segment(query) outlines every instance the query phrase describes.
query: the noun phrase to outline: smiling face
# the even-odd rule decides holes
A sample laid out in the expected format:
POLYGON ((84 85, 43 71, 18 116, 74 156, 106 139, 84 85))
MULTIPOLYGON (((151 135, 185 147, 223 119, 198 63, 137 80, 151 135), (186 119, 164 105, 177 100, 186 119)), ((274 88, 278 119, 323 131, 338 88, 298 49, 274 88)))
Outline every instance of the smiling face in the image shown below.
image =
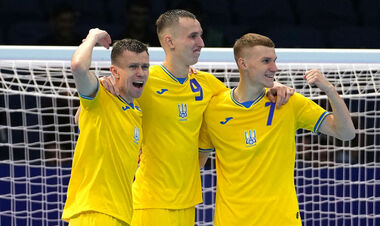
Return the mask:
POLYGON ((256 90, 260 90, 265 87, 273 87, 274 83, 274 75, 278 70, 275 62, 277 58, 275 51, 275 45, 271 39, 265 36, 259 34, 253 33, 247 33, 238 39, 235 43, 233 48, 235 60, 238 66, 240 74, 240 83, 247 85, 253 88, 256 87, 256 90))
POLYGON ((248 82, 257 87, 260 86, 268 88, 273 87, 274 83, 274 76, 278 69, 275 62, 277 58, 274 48, 258 45, 253 47, 249 47, 242 50, 241 56, 238 60, 239 68, 242 70, 247 82, 248 82))
POLYGON ((134 98, 140 97, 142 93, 148 78, 149 70, 149 57, 148 52, 144 51, 140 53, 136 53, 131 51, 125 50, 122 55, 118 57, 117 64, 113 64, 111 67, 111 71, 114 76, 116 81, 116 85, 119 89, 122 96, 130 103, 132 103, 134 98))

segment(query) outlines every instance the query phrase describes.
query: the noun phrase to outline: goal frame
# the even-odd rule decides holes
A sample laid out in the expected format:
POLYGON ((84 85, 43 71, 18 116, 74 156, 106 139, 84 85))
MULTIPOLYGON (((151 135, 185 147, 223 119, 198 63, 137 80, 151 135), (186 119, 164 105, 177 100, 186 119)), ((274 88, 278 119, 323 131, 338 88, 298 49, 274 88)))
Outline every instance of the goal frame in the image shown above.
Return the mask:
MULTIPOLYGON (((375 163, 351 165, 346 163, 338 164, 323 163, 313 168, 303 168, 295 172, 296 176, 295 182, 303 186, 298 188, 301 212, 305 211, 302 217, 305 225, 324 224, 337 224, 376 225, 380 223, 380 182, 380 163, 375 163), (346 195, 350 196, 350 202, 345 202, 346 195), (328 183, 338 183, 335 187, 329 186, 328 183), (332 195, 338 195, 331 203, 332 195), (345 186, 347 179, 351 181, 349 185, 345 186), (315 202, 321 202, 320 206, 316 207, 315 202), (308 194, 321 194, 320 197, 308 194), (339 194, 344 194, 341 198, 339 194)), ((341 95, 347 101, 352 99, 359 102, 362 97, 374 102, 380 112, 380 72, 380 50, 358 49, 276 49, 278 67, 287 73, 287 67, 292 64, 299 68, 298 74, 313 67, 321 67, 328 71, 333 71, 331 75, 327 75, 336 80, 341 95), (352 72, 367 70, 372 77, 374 81, 350 81, 352 72), (358 88, 358 93, 347 93, 345 88, 350 87, 350 83, 354 87, 358 88), (373 92, 367 90, 362 84, 373 87, 373 92), (348 76, 341 72, 350 71, 348 76)), ((43 170, 42 177, 34 178, 34 175, 40 175, 38 167, 33 166, 20 178, 16 176, 18 167, 29 167, 17 162, 0 160, 0 167, 4 167, 11 172, 1 173, 0 185, 10 184, 9 194, 0 192, 0 206, 4 200, 16 200, 20 197, 33 198, 34 194, 30 191, 20 194, 16 192, 18 183, 30 183, 32 189, 34 183, 40 183, 46 185, 46 193, 42 192, 42 196, 46 196, 45 200, 49 201, 49 189, 52 184, 63 184, 57 189, 64 194, 68 182, 70 169, 49 167, 43 170), (61 177, 54 178, 55 174, 61 177)), ((37 65, 69 69, 72 55, 77 47, 35 46, 0 46, 0 66, 16 62, 23 64, 26 68, 37 65)), ((230 75, 237 76, 237 71, 231 48, 203 48, 198 63, 193 67, 214 73, 222 79, 230 75)), ((60 218, 65 200, 59 195, 57 208, 49 209, 49 203, 42 204, 46 210, 41 213, 29 212, 16 213, 12 216, 13 212, 1 209, 0 218, 0 226, 3 222, 10 222, 14 224, 25 221, 28 226, 39 221, 46 225, 52 222, 59 225, 66 225, 60 218)), ((213 211, 215 200, 215 163, 211 160, 202 172, 204 203, 197 206, 197 225, 212 225, 213 211)), ((95 47, 93 53, 93 59, 91 67, 95 70, 99 68, 107 68, 110 64, 110 50, 100 47, 95 47)), ((150 62, 152 65, 162 63, 165 55, 161 47, 149 47, 150 62)), ((327 98, 308 86, 302 86, 313 100, 318 101, 327 98)), ((379 123, 380 114, 375 111, 364 114, 374 118, 375 123, 379 123)), ((279 78, 278 81, 293 85, 299 85, 300 81, 286 80, 279 78)), ((233 87, 237 83, 236 79, 231 83, 229 79, 225 79, 226 86, 233 87)), ((74 89, 70 89, 71 94, 64 98, 77 99, 74 89)), ((26 95, 28 91, 12 91, 12 95, 26 95)), ((337 141, 333 140, 333 146, 323 145, 317 146, 325 149, 330 149, 335 146, 337 141)), ((380 156, 380 149, 375 140, 374 153, 380 156)), ((349 145, 341 144, 336 146, 342 148, 355 149, 349 145)), ((376 134, 380 133, 379 127, 367 131, 376 134)), ((321 138, 316 141, 311 141, 311 145, 317 145, 321 138)), ((56 95, 57 94, 42 94, 48 97, 56 95)), ((0 87, 0 94, 7 92, 0 87)), ((6 145, 0 143, 0 151, 6 145)), ((96 74, 100 75, 105 72, 99 70, 96 74)), ((73 114, 69 117, 73 124, 73 114)), ((353 115, 360 114, 355 111, 353 115)), ((299 138, 302 143, 303 138, 299 138)), ((305 161, 301 161, 303 165, 305 161)))

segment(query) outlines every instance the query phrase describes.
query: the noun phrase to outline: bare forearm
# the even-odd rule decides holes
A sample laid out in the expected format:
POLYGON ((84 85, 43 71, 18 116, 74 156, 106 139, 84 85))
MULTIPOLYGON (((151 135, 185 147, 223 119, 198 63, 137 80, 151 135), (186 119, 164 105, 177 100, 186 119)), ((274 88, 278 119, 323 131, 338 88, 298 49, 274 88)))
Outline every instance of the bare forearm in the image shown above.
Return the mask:
POLYGON ((88 71, 91 65, 92 53, 93 49, 97 43, 102 46, 103 46, 107 49, 109 48, 112 41, 110 36, 109 35, 106 31, 96 28, 90 30, 86 38, 83 42, 78 48, 75 52, 72 59, 72 67, 73 73, 78 72, 78 73, 82 73, 88 71))
POLYGON ((93 48, 96 44, 96 40, 87 38, 86 41, 81 44, 75 52, 72 59, 72 63, 71 68, 74 78, 77 90, 82 95, 89 96, 93 97, 96 92, 97 88, 97 80, 94 74, 89 71, 90 65, 91 65, 92 53, 93 48))
POLYGON ((93 97, 96 93, 98 84, 96 76, 92 72, 88 71, 91 65, 92 55, 93 49, 97 43, 107 48, 108 50, 111 39, 108 33, 105 31, 96 28, 90 30, 86 38, 82 44, 78 48, 74 53, 72 60, 71 70, 72 70, 77 89, 81 95, 89 96, 93 97))
POLYGON ((340 97, 335 88, 324 76, 318 69, 313 69, 305 72, 304 77, 309 84, 314 84, 320 89, 325 92, 329 99, 329 101, 332 107, 332 115, 328 115, 322 124, 320 130, 320 132, 330 135, 342 140, 349 140, 355 138, 355 129, 353 125, 351 117, 346 105, 341 97, 340 97))
POLYGON ((342 140, 349 140, 354 138, 355 136, 355 129, 351 118, 350 113, 344 101, 343 100, 336 91, 335 87, 331 86, 326 91, 326 95, 328 96, 330 104, 332 108, 332 114, 334 122, 333 125, 334 125, 333 129, 336 137, 342 140))
POLYGON ((96 39, 94 38, 87 38, 77 49, 74 53, 72 60, 72 70, 75 77, 75 74, 79 74, 86 73, 89 69, 91 65, 92 55, 92 53, 93 49, 96 44, 96 39))

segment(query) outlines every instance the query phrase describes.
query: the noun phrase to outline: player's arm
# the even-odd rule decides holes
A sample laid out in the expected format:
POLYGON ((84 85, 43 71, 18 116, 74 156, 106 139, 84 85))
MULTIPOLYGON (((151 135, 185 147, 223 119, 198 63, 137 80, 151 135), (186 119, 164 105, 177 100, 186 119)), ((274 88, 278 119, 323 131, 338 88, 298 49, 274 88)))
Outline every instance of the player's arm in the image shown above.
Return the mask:
POLYGON ((210 152, 214 151, 214 147, 210 138, 209 133, 208 135, 207 125, 204 119, 203 121, 200 129, 199 136, 199 164, 200 168, 203 168, 206 163, 208 159, 209 155, 210 152))
POLYGON ((290 97, 294 94, 295 90, 293 88, 280 84, 282 83, 274 82, 274 87, 269 89, 268 90, 267 95, 271 102, 276 103, 276 107, 279 108, 283 105, 287 103, 290 97))
POLYGON ((102 45, 108 49, 111 43, 111 38, 107 32, 96 28, 90 30, 86 38, 73 54, 71 68, 74 78, 76 86, 78 91, 81 95, 90 97, 94 97, 96 93, 98 85, 96 76, 89 70, 91 65, 92 53, 93 49, 96 44, 102 45))
POLYGON ((78 124, 79 120, 80 113, 81 111, 81 107, 79 106, 76 112, 74 119, 75 124, 78 124))
POLYGON ((306 72, 304 77, 309 84, 313 84, 315 85, 324 92, 325 92, 328 97, 330 104, 332 108, 332 114, 328 115, 321 125, 319 132, 330 135, 342 140, 352 140, 355 136, 355 129, 348 109, 342 98, 340 97, 335 88, 324 76, 319 70, 314 69, 306 72))
POLYGON ((99 80, 103 87, 109 92, 116 96, 120 95, 119 94, 119 90, 117 86, 115 80, 113 76, 105 76, 99 79, 99 80))
POLYGON ((200 168, 203 168, 207 161, 209 156, 209 152, 203 152, 199 151, 199 162, 200 168))

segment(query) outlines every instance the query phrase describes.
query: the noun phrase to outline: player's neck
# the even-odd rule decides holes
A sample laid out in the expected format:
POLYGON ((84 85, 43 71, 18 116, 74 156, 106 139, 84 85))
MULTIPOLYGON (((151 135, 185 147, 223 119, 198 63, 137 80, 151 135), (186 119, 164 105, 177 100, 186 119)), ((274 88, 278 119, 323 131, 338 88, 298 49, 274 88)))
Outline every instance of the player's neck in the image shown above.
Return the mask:
POLYGON ((190 66, 179 63, 178 63, 173 60, 164 59, 166 60, 163 62, 163 66, 172 73, 175 77, 180 78, 185 78, 188 76, 189 68, 189 67, 190 66))
POLYGON ((122 99, 128 103, 128 104, 132 104, 134 102, 134 98, 130 96, 126 95, 126 94, 121 92, 119 96, 123 98, 122 99))
POLYGON ((263 93, 264 89, 264 87, 250 87, 240 82, 239 83, 235 90, 234 91, 234 97, 239 103, 243 103, 245 102, 254 100, 263 93))

